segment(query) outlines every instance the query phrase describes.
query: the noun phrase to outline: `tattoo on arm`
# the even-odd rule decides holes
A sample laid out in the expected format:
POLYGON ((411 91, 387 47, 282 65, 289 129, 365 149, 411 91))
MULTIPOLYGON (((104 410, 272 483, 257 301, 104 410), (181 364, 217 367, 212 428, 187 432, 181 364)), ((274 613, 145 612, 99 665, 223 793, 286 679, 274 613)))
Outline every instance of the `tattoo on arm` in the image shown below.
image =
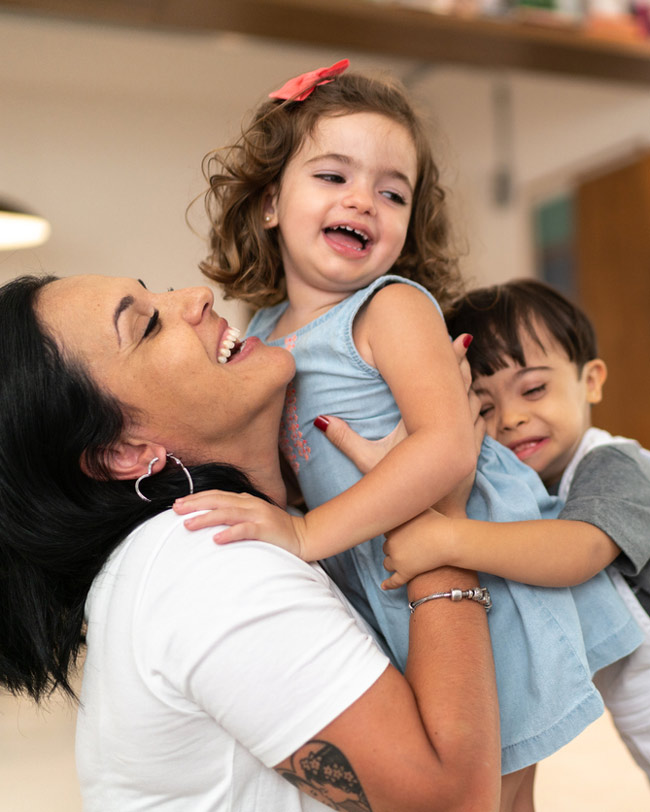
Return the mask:
POLYGON ((360 782, 349 761, 340 750, 328 742, 313 739, 295 752, 291 758, 290 768, 282 767, 276 768, 281 776, 293 784, 296 788, 333 809, 345 812, 372 812, 360 782))

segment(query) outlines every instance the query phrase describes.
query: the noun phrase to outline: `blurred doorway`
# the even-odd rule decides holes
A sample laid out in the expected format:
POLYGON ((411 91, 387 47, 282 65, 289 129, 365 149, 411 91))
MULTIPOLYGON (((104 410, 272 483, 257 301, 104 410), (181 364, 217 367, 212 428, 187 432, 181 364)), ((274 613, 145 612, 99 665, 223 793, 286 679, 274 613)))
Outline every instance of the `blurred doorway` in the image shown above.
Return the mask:
POLYGON ((594 321, 599 341, 599 352, 610 368, 603 403, 594 408, 594 424, 610 431, 637 439, 646 447, 650 447, 650 150, 614 167, 591 174, 578 183, 574 200, 575 251, 575 284, 578 301, 594 321))

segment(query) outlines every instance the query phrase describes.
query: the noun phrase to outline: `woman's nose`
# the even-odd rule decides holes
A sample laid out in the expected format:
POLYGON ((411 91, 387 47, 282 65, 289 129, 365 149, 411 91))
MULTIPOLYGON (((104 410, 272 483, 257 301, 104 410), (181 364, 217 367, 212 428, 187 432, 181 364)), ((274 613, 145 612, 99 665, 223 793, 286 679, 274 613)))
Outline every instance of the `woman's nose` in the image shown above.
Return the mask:
POLYGON ((188 288, 173 292, 172 296, 176 295, 179 308, 182 318, 190 324, 199 324, 203 317, 212 310, 214 303, 214 295, 210 288, 201 286, 197 287, 188 288))

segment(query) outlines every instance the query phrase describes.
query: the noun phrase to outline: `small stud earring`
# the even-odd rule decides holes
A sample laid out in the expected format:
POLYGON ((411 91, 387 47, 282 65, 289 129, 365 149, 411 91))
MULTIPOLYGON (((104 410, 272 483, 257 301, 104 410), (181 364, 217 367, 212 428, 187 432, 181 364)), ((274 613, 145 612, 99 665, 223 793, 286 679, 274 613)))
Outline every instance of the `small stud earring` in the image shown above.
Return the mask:
POLYGON ((264 220, 266 223, 270 222, 272 218, 271 215, 267 214, 268 215, 265 215, 264 220))

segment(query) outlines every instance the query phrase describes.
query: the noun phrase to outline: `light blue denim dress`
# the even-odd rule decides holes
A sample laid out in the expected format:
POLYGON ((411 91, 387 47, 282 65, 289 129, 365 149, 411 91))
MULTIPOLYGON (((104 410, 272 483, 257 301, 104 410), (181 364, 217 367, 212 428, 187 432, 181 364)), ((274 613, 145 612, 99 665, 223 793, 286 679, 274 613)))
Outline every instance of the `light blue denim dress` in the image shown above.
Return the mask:
MULTIPOLYGON (((494 606, 488 616, 495 659, 501 715, 502 773, 509 773, 539 761, 566 744, 602 713, 603 703, 590 678, 595 671, 633 651, 641 640, 640 632, 605 573, 601 573, 587 583, 572 589, 535 588, 482 573, 480 581, 490 589, 494 606)), ((343 417, 353 429, 369 439, 379 439, 395 428, 400 416, 391 392, 378 371, 362 360, 353 342, 352 327, 356 313, 381 286, 393 283, 411 284, 433 299, 422 287, 396 276, 385 276, 359 291, 295 333, 267 343, 288 348, 295 356, 297 375, 287 391, 280 441, 282 451, 295 471, 308 507, 313 509, 354 484, 362 474, 312 423, 320 413, 343 417)), ((405 587, 388 592, 379 588, 387 574, 383 567, 383 536, 368 541, 323 562, 328 572, 376 633, 376 637, 397 667, 404 671, 408 646, 409 614, 405 587)), ((513 521, 554 517, 560 508, 555 497, 550 497, 537 475, 506 448, 486 437, 479 459, 476 480, 466 511, 471 518, 499 521, 513 521)), ((287 305, 283 303, 256 313, 247 332, 266 340, 287 305)), ((458 668, 471 667, 472 651, 467 651, 458 668)))

